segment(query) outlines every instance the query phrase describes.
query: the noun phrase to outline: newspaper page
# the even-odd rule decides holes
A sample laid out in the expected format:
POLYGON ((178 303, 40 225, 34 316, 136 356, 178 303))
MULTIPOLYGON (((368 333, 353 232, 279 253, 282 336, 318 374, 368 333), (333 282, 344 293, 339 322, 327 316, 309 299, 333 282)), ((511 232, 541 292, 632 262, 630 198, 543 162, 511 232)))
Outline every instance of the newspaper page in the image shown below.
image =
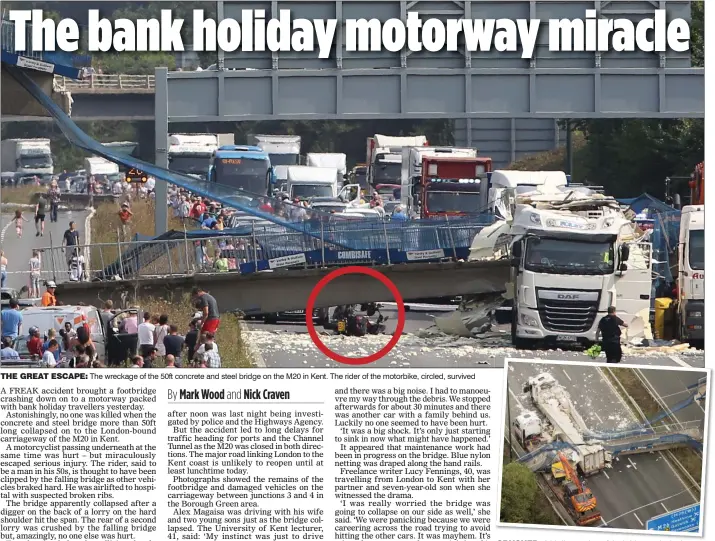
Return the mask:
POLYGON ((707 493, 710 370, 705 355, 705 17, 704 2, 488 0, 219 1, 215 2, 3 2, 0 169, 0 541, 564 541, 577 539, 627 541, 647 535, 675 539, 704 537, 715 508, 707 493))

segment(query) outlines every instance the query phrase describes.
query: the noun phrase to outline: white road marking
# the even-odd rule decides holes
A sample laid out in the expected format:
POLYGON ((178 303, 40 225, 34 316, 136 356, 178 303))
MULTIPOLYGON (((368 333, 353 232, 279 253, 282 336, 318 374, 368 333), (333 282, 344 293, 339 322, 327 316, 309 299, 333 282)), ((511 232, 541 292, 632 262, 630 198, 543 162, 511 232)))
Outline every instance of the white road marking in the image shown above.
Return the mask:
POLYGON ((633 469, 637 471, 637 469, 636 464, 632 461, 630 457, 628 457, 628 460, 631 465, 633 468, 633 469))
POLYGON ((626 512, 608 521, 608 525, 619 519, 627 515, 656 504, 661 504, 669 499, 674 498, 686 493, 690 493, 690 489, 687 489, 672 495, 650 503, 641 506, 632 510, 626 512))
POLYGON ((12 225, 12 220, 5 225, 0 233, 0 243, 4 243, 6 232, 8 228, 12 225))
POLYGON ((606 478, 610 480, 610 478, 606 472, 604 471, 606 470, 602 471, 602 473, 606 478))
POLYGON ((692 368, 692 366, 678 357, 674 355, 669 356, 670 359, 681 367, 692 368))
POLYGON ((605 520, 604 521, 603 517, 601 517, 601 521, 603 526, 607 526, 607 524, 605 520))
POLYGON ((603 422, 599 415, 594 411, 593 414, 598 420, 602 425, 603 423, 603 422))
POLYGON ((669 512, 668 508, 664 505, 665 504, 661 502, 661 505, 665 511, 665 512, 669 512))
POLYGON ((566 377, 567 377, 569 381, 573 381, 572 380, 568 374, 565 369, 562 369, 562 371, 566 377))
POLYGON ((636 513, 633 513, 633 515, 642 527, 644 524, 641 520, 636 513))

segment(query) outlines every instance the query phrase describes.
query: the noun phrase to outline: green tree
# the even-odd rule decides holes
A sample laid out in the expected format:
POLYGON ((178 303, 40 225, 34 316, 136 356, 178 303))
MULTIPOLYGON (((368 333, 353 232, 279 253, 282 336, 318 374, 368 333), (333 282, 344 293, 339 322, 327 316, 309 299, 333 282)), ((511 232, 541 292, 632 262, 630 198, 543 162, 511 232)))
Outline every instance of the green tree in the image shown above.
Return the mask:
POLYGON ((532 472, 525 466, 515 462, 504 465, 502 477, 501 512, 501 521, 506 523, 529 524, 534 524, 534 510, 539 494, 539 488, 532 472))

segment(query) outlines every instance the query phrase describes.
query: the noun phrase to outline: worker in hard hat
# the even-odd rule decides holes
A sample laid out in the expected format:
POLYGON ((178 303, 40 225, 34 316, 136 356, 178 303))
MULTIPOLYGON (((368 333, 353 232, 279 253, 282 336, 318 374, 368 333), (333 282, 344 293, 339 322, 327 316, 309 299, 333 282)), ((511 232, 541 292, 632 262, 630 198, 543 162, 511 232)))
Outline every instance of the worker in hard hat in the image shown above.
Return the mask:
POLYGON ((46 284, 46 292, 42 295, 41 304, 44 307, 53 306, 57 306, 57 302, 55 294, 56 285, 54 281, 48 281, 46 284))

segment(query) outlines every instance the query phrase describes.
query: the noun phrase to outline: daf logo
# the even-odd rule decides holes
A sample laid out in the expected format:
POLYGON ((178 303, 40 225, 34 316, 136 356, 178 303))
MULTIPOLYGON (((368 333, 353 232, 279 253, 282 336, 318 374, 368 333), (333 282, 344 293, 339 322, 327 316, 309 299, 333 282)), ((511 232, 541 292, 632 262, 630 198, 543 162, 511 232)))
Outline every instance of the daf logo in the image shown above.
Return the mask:
POLYGON ((578 300, 580 296, 576 294, 558 294, 557 297, 560 300, 578 300))

